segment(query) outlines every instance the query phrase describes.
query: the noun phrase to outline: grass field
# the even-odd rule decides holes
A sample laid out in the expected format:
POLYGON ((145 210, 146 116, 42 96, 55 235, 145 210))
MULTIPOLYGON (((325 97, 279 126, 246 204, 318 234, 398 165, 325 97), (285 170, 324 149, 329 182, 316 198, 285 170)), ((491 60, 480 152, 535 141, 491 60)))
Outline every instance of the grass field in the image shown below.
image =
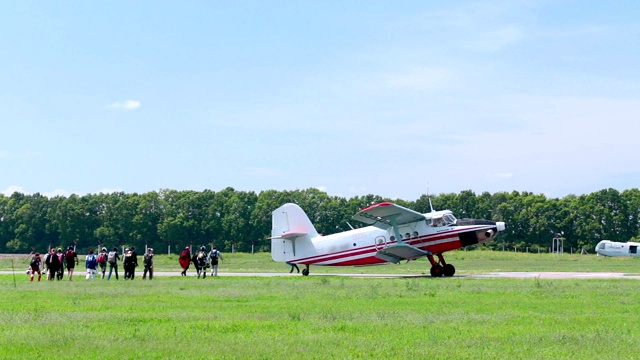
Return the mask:
MULTIPOLYGON (((603 280, 487 279, 459 278, 362 279, 339 277, 224 277, 201 279, 193 277, 159 277, 151 281, 86 281, 80 277, 73 281, 30 283, 23 271, 15 275, 0 275, 0 359, 51 358, 76 359, 200 359, 209 358, 232 359, 334 358, 531 359, 635 359, 640 345, 640 281, 627 279, 603 280)), ((612 271, 636 273, 637 259, 598 258, 594 256, 549 255, 479 252, 452 252, 448 258, 463 272, 498 271, 612 271)), ((222 271, 245 272, 289 271, 285 265, 273 263, 265 254, 235 254, 226 258, 222 271)), ((417 261, 409 264, 363 268, 332 268, 312 267, 312 273, 341 272, 425 272, 427 262, 417 261)), ((158 270, 177 270, 173 259, 158 258, 158 270)))
MULTIPOLYGON (((445 254, 447 262, 454 264, 459 274, 469 274, 496 271, 574 271, 597 272, 618 272, 636 275, 640 273, 640 258, 621 258, 599 257, 594 255, 546 254, 521 253, 493 251, 452 251, 445 254)), ((233 254, 223 254, 225 260, 221 262, 219 267, 221 272, 288 272, 290 268, 286 264, 274 262, 269 253, 258 253, 254 254, 240 253, 233 254)), ((429 274, 430 264, 425 258, 407 263, 362 267, 329 267, 311 266, 311 274, 354 273, 429 274)), ((181 271, 178 261, 178 254, 167 255, 157 254, 155 258, 155 267, 157 271, 181 271)), ((26 255, 13 257, 13 265, 21 274, 27 269, 28 263, 26 255)), ((8 271, 12 269, 12 258, 0 255, 0 270, 8 271)), ((84 255, 80 255, 79 271, 84 271, 84 255)), ((193 267, 189 270, 193 274, 193 267)), ((143 269, 138 268, 138 273, 143 269)))

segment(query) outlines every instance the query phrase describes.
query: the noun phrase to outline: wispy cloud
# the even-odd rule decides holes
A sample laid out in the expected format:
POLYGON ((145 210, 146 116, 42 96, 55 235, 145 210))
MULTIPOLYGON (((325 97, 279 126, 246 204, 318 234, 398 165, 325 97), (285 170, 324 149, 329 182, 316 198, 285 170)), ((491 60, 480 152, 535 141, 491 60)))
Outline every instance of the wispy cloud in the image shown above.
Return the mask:
POLYGON ((20 186, 14 185, 15 186, 11 186, 3 191, 1 192, 6 196, 10 196, 14 193, 16 192, 20 193, 25 194, 25 193, 24 189, 20 186))
POLYGON ((119 187, 115 187, 117 188, 104 188, 98 191, 97 193, 100 194, 100 193, 104 194, 108 194, 120 192, 123 192, 123 189, 119 187))
POLYGON ((122 101, 111 103, 108 107, 112 109, 131 110, 135 110, 141 106, 141 102, 136 100, 124 100, 126 101, 122 101))

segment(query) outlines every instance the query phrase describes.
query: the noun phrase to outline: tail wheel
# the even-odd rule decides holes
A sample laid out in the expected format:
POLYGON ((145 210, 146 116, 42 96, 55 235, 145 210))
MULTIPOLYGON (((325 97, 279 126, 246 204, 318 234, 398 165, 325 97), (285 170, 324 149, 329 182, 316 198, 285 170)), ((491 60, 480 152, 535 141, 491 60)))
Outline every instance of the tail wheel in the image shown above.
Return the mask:
POLYGON ((450 277, 454 275, 455 273, 455 268, 454 266, 450 264, 446 264, 443 268, 443 275, 447 277, 450 277))
POLYGON ((306 268, 302 270, 302 275, 304 276, 308 276, 309 274, 309 269, 306 268))
POLYGON ((431 276, 434 277, 442 277, 443 275, 444 270, 442 266, 438 265, 435 265, 431 267, 430 272, 431 276))

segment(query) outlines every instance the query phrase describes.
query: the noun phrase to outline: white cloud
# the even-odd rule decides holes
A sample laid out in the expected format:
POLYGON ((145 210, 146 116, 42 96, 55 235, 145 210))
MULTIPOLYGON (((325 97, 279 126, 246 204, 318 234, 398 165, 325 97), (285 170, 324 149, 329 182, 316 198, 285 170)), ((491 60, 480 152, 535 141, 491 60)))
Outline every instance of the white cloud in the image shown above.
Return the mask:
POLYGON ((115 187, 117 188, 104 188, 98 191, 97 193, 100 194, 100 193, 105 194, 109 194, 119 192, 123 192, 123 189, 119 187, 115 187))
POLYGON ((6 196, 10 196, 14 193, 16 192, 24 194, 26 194, 24 190, 21 186, 14 185, 1 192, 6 196))
POLYGON ((57 196, 68 197, 71 195, 71 192, 61 189, 55 189, 55 190, 51 192, 43 193, 43 195, 49 198, 53 198, 57 196))
POLYGON ((140 107, 141 106, 141 102, 136 100, 124 100, 126 101, 119 102, 115 102, 109 105, 108 107, 114 109, 130 110, 134 110, 140 107))

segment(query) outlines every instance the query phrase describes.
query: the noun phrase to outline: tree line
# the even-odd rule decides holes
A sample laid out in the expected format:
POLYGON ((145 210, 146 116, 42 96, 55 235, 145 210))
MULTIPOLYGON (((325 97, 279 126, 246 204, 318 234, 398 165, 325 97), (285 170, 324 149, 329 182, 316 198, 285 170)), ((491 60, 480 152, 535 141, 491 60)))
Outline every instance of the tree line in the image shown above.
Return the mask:
MULTIPOLYGON (((348 198, 331 196, 317 189, 286 191, 267 190, 259 193, 234 190, 230 187, 219 191, 181 191, 165 189, 141 194, 123 192, 49 197, 39 194, 27 195, 17 192, 9 196, 0 194, 0 253, 27 253, 33 250, 42 252, 52 246, 65 247, 75 245, 80 253, 88 252, 89 248, 121 246, 152 247, 163 253, 169 245, 176 253, 187 245, 215 245, 224 252, 270 251, 271 212, 284 203, 293 202, 301 206, 315 225, 319 233, 328 234, 349 230, 351 225, 360 226, 350 219, 359 210, 382 201, 390 201, 422 213, 430 212, 429 196, 425 195, 414 201, 383 198, 372 194, 348 198)), ((591 252, 598 241, 605 239, 624 242, 640 238, 640 190, 634 189, 620 191, 610 188, 584 195, 549 199, 545 195, 519 191, 475 194, 471 189, 456 193, 430 195, 435 210, 451 209, 458 218, 479 218, 506 222, 507 228, 495 241, 482 246, 492 248, 511 247, 547 250, 555 233, 563 234, 565 248, 583 248, 591 252)))

